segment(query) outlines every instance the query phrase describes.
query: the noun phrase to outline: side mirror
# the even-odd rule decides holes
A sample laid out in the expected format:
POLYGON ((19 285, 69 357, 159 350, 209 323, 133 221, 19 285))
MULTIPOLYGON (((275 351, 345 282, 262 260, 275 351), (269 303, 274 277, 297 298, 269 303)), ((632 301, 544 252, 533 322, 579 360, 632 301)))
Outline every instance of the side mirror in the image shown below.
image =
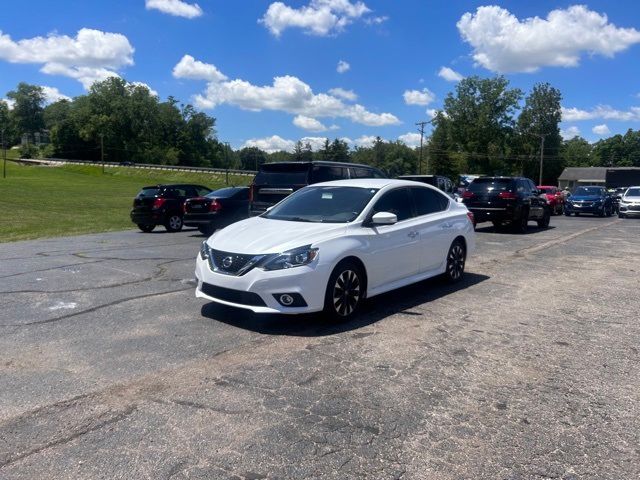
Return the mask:
POLYGON ((398 222, 396 214, 388 212, 379 212, 372 216, 371 225, 392 225, 398 222))

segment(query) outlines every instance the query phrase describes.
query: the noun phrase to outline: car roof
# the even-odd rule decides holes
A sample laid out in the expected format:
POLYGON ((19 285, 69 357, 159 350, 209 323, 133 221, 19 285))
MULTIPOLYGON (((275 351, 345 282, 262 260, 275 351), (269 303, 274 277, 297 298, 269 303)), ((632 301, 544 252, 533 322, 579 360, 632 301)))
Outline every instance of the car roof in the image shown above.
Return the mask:
POLYGON ((375 170, 379 170, 378 168, 370 165, 353 163, 345 162, 323 161, 285 161, 283 162, 270 162, 262 164, 258 167, 274 165, 312 165, 335 166, 340 166, 357 167, 375 170))
POLYGON ((158 185, 145 186, 141 188, 146 189, 158 188, 176 187, 201 187, 209 189, 209 187, 205 187, 204 185, 196 184, 156 184, 158 185))
POLYGON ((404 186, 434 188, 430 185, 409 180, 391 179, 365 178, 360 179, 347 179, 318 183, 310 185, 311 187, 322 186, 342 186, 347 187, 370 188, 381 189, 388 186, 404 186))

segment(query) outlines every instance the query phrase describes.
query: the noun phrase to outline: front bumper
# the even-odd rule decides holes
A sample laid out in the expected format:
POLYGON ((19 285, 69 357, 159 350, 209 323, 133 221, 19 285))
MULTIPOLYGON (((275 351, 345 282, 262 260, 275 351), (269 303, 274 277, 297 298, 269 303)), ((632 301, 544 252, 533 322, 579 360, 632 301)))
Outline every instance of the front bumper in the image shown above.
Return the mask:
POLYGON ((621 204, 619 207, 619 213, 623 214, 627 216, 640 216, 640 205, 621 204))
POLYGON ((242 276, 229 275, 213 272, 210 268, 208 262, 197 255, 195 273, 198 283, 195 294, 197 298, 202 298, 225 305, 240 308, 248 309, 256 313, 267 313, 298 314, 316 312, 323 310, 326 288, 330 274, 330 267, 317 263, 310 265, 281 270, 265 271, 258 268, 254 268, 242 276), (291 294, 298 293, 308 305, 303 307, 287 307, 280 304, 273 295, 281 295, 286 293, 291 294), (214 288, 208 287, 206 283, 214 288), (257 301, 255 295, 259 297, 257 301))
POLYGON ((589 204, 585 205, 581 204, 572 204, 567 202, 565 205, 565 213, 577 213, 598 214, 602 213, 605 208, 603 204, 589 204))

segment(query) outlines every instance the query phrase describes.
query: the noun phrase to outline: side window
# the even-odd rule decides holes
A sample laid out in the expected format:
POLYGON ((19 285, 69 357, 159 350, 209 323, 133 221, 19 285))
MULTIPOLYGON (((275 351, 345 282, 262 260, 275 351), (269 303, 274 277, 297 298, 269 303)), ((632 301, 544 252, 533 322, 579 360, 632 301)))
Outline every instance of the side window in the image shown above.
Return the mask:
POLYGON ((374 172, 370 170, 365 168, 352 168, 352 172, 353 178, 372 178, 374 172))
POLYGON ((415 187, 411 189, 416 209, 416 212, 418 216, 444 211, 448 207, 449 199, 442 194, 439 193, 428 188, 423 188, 415 187))
POLYGON ((530 192, 532 192, 537 190, 537 186, 530 180, 527 180, 527 184, 528 182, 530 192))
POLYGON ((174 188, 166 188, 162 194, 163 197, 168 198, 177 198, 177 194, 174 188))
POLYGON ((374 169, 372 169, 371 172, 371 177, 374 178, 387 178, 386 176, 379 171, 374 169))
POLYGON ((519 193, 524 193, 525 191, 525 186, 523 181, 521 180, 517 180, 516 183, 516 191, 519 193))
POLYGON ((373 208, 373 213, 384 212, 394 213, 399 221, 405 220, 413 217, 412 207, 408 189, 406 188, 398 188, 387 193, 377 201, 373 208))
POLYGON ((197 186, 195 187, 197 194, 197 196, 204 196, 211 192, 211 190, 205 187, 201 186, 197 186))
POLYGON ((317 183, 348 178, 346 169, 342 167, 324 166, 315 166, 313 170, 313 175, 314 183, 317 183))
POLYGON ((529 180, 519 180, 518 183, 522 185, 522 187, 519 191, 527 195, 531 194, 531 186, 528 181, 529 180))
POLYGON ((184 196, 188 198, 191 198, 199 196, 198 190, 196 188, 192 187, 189 186, 184 188, 185 193, 184 196))

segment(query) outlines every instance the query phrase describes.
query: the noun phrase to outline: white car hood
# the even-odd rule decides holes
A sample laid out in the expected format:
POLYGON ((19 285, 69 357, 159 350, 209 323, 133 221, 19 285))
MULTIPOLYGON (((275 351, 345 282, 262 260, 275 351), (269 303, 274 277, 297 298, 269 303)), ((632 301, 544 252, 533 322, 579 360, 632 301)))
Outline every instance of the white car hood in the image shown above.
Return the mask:
POLYGON ((622 201, 626 203, 640 203, 640 196, 626 196, 622 198, 622 201))
POLYGON ((296 248, 311 244, 317 244, 325 240, 345 235, 347 224, 299 222, 266 219, 259 217, 254 217, 230 225, 213 235, 207 242, 211 248, 227 252, 245 254, 279 253, 296 248))

